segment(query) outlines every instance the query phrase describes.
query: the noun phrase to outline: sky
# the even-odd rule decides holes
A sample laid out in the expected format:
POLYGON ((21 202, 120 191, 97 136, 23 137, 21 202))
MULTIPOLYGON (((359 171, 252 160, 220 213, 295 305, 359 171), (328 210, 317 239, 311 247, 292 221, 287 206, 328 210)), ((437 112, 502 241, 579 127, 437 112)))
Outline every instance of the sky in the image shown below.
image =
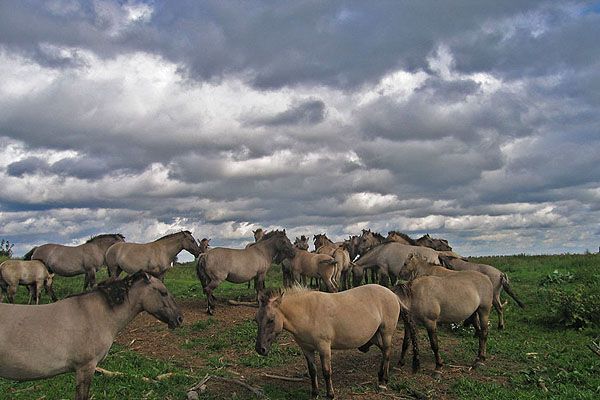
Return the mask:
MULTIPOLYGON (((253 240, 252 230, 285 228, 289 237, 325 233, 335 241, 368 229, 384 233, 396 229, 417 238, 425 233, 446 239, 462 255, 539 254, 597 252, 600 239, 600 2, 558 1, 306 1, 142 1, 0 0, 0 238, 10 240, 18 257, 36 245, 49 242, 76 245, 99 233, 123 233, 130 242, 147 242, 178 230, 190 230, 197 239, 209 237, 213 246, 240 247, 253 240)), ((186 251, 179 258, 192 258, 186 251)))

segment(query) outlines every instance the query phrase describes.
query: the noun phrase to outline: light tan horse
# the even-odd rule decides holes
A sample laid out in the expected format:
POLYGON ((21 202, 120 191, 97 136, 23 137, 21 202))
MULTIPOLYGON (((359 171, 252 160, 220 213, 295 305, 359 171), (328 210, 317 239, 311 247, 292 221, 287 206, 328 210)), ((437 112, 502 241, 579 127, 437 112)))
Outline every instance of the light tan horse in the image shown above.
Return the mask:
MULTIPOLYGON (((381 349, 382 357, 378 375, 379 386, 384 388, 387 384, 393 337, 400 314, 408 327, 412 327, 414 335, 414 328, 405 308, 390 290, 378 285, 367 285, 334 294, 312 291, 300 287, 284 290, 269 290, 259 296, 259 309, 256 316, 258 327, 256 342, 256 350, 260 355, 267 356, 272 343, 284 329, 291 333, 303 352, 307 362, 313 396, 318 396, 317 371, 315 361, 315 352, 319 353, 328 396, 333 399, 334 391, 332 383, 331 350, 342 349, 358 349, 366 353, 372 344, 381 349), (356 314, 362 317, 355 318, 356 314)), ((414 354, 419 354, 415 339, 413 343, 414 354)), ((418 356, 413 360, 418 361, 418 356)))
POLYGON ((345 247, 343 242, 334 243, 324 234, 316 234, 314 236, 315 252, 321 254, 326 254, 331 256, 337 261, 337 274, 335 278, 336 282, 339 281, 342 290, 348 289, 349 285, 349 280, 351 269, 351 261, 349 253, 345 247))
POLYGON ((21 381, 45 378, 72 371, 76 374, 76 400, 89 400, 89 391, 95 368, 99 362, 105 358, 117 334, 140 312, 146 311, 173 328, 180 326, 183 320, 173 298, 160 280, 141 272, 121 280, 100 283, 96 289, 51 304, 32 306, 0 304, 0 377, 21 381))
POLYGON ((166 235, 152 242, 140 244, 141 243, 116 243, 107 250, 106 255, 106 259, 109 275, 114 278, 117 279, 122 271, 131 274, 141 270, 158 277, 163 277, 165 273, 171 266, 171 262, 176 255, 185 249, 196 257, 200 254, 200 249, 196 241, 189 230, 166 235))
MULTIPOLYGON (((490 280, 484 275, 475 271, 451 271, 443 267, 430 264, 417 255, 412 255, 407 261, 406 265, 401 274, 401 278, 412 280, 407 284, 396 285, 393 290, 402 302, 409 308, 412 320, 425 326, 436 362, 434 377, 440 378, 443 365, 439 352, 437 332, 437 323, 456 323, 468 320, 472 322, 479 340, 479 349, 473 367, 485 362, 489 315, 492 306, 493 290, 490 280)), ((400 360, 401 366, 407 349, 409 336, 405 333, 400 360)))
POLYGON ((294 248, 295 254, 293 258, 284 260, 283 264, 288 270, 283 273, 288 278, 284 280, 284 286, 291 286, 294 282, 300 284, 302 279, 307 277, 312 278, 320 278, 327 289, 331 293, 338 291, 338 284, 336 280, 337 272, 337 263, 335 259, 329 255, 313 253, 307 251, 299 248, 294 248))
POLYGON ((467 260, 457 253, 453 251, 452 247, 449 245, 447 240, 438 238, 433 238, 428 234, 426 234, 416 240, 416 245, 428 247, 438 251, 439 257, 443 256, 467 260))
POLYGON ((91 288, 95 285, 96 273, 105 263, 105 254, 107 249, 115 243, 124 242, 124 236, 120 234, 100 234, 89 239, 86 243, 76 246, 68 246, 57 244, 45 244, 34 248, 24 256, 24 260, 38 260, 44 263, 50 272, 67 277, 83 274, 85 274, 84 286, 83 290, 91 288))
POLYGON ((354 286, 358 286, 362 281, 366 269, 377 268, 380 275, 380 283, 384 285, 388 285, 388 279, 394 285, 406 261, 411 254, 419 254, 432 264, 440 264, 438 254, 435 250, 425 247, 407 245, 396 242, 384 242, 374 246, 354 262, 353 270, 354 286))
POLYGON ((19 260, 6 260, 0 264, 0 287, 7 296, 9 302, 14 304, 14 296, 19 285, 27 286, 30 293, 29 304, 34 300, 36 305, 39 304, 39 300, 42 287, 44 288, 47 294, 51 297, 53 301, 57 300, 53 290, 53 274, 50 274, 43 263, 37 260, 31 260, 27 261, 19 260))
POLYGON ((503 288, 509 296, 510 295, 521 308, 524 308, 525 306, 512 290, 507 275, 501 271, 490 265, 470 262, 457 258, 453 258, 444 256, 440 256, 440 260, 444 266, 452 270, 459 271, 477 271, 487 276, 491 280, 494 290, 493 301, 493 305, 498 315, 498 329, 501 330, 505 327, 503 315, 503 306, 500 295, 503 288))
POLYGON ((246 249, 214 248, 199 257, 197 262, 196 273, 202 285, 203 290, 207 298, 207 313, 213 314, 215 299, 213 293, 220 283, 226 280, 235 283, 244 283, 256 278, 255 288, 257 292, 264 287, 265 276, 272 263, 279 263, 288 258, 293 258, 295 253, 292 245, 286 235, 285 231, 274 230, 269 232, 260 240, 246 249))
POLYGON ((393 241, 409 245, 418 245, 415 240, 406 234, 402 232, 396 231, 389 231, 387 236, 386 239, 388 241, 393 241))

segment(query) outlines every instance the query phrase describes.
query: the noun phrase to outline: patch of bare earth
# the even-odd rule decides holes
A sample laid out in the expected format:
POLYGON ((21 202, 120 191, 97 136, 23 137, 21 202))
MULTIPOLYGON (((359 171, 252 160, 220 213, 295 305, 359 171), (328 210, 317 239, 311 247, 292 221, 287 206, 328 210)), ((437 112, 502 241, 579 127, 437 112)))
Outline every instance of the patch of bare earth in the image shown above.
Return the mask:
MULTIPOLYGON (((224 372, 255 387, 270 385, 283 389, 299 389, 309 394, 310 388, 305 360, 302 355, 294 356, 291 362, 283 366, 256 368, 236 363, 240 358, 254 353, 253 346, 247 349, 225 348, 212 352, 192 344, 198 341, 205 343, 224 338, 217 336, 253 319, 257 309, 245 306, 234 306, 220 303, 214 316, 210 317, 205 313, 205 303, 200 300, 186 300, 177 302, 184 316, 184 325, 189 327, 212 317, 213 321, 205 330, 187 330, 182 334, 171 331, 165 325, 146 313, 138 315, 117 338, 116 342, 147 357, 166 360, 186 369, 193 375, 210 370, 220 374, 224 372), (266 377, 265 374, 294 378, 303 378, 302 383, 266 377), (210 363, 207 354, 213 359, 210 363)), ((493 380, 466 367, 474 359, 477 343, 473 337, 473 353, 463 354, 460 360, 447 361, 441 381, 436 381, 431 377, 434 366, 434 360, 425 335, 420 332, 421 371, 413 375, 408 367, 390 369, 390 381, 400 387, 399 391, 390 389, 381 393, 376 392, 377 374, 381 357, 380 352, 374 345, 366 355, 356 350, 334 351, 332 364, 334 388, 338 399, 394 399, 421 398, 452 399, 449 389, 455 380, 466 375, 482 381, 493 380)), ((223 398, 230 394, 244 392, 242 387, 214 381, 208 384, 209 393, 213 391, 223 398)), ((394 348, 391 366, 397 365, 403 335, 400 327, 394 338, 394 348)), ((459 338, 445 337, 440 342, 440 350, 445 354, 451 353, 459 338)), ((278 339, 279 346, 296 346, 291 336, 285 332, 278 339)), ((321 393, 325 394, 319 365, 321 393)), ((498 377, 495 381, 502 384, 504 378, 498 377)), ((486 362, 494 363, 493 356, 486 362)))

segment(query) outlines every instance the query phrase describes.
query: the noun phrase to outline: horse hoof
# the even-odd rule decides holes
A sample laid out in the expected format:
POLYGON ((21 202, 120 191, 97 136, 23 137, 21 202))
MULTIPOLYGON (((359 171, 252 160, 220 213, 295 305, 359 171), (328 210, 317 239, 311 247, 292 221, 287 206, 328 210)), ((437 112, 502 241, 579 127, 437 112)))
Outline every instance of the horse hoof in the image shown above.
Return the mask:
POLYGON ((214 316, 214 311, 211 309, 209 307, 206 311, 207 314, 212 316, 213 314, 214 316))
POLYGON ((435 372, 432 374, 433 379, 436 381, 441 381, 442 376, 441 372, 437 371, 433 371, 435 372))
POLYGON ((379 384, 378 387, 378 389, 383 391, 387 390, 387 385, 383 384, 379 384))
POLYGON ((486 366, 485 365, 482 361, 477 361, 472 365, 472 369, 476 369, 482 367, 486 366))

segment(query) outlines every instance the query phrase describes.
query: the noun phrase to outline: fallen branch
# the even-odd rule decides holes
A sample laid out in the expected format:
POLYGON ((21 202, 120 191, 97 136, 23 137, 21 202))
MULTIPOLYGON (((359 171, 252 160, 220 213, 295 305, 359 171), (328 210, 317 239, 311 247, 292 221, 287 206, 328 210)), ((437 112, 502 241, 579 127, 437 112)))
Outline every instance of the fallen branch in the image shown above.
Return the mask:
POLYGON ((98 367, 96 367, 94 371, 102 374, 108 377, 122 376, 126 375, 124 373, 116 371, 111 371, 98 367))
POLYGON ((258 308, 258 303, 256 302, 242 301, 230 300, 232 299, 228 300, 228 304, 236 306, 248 306, 258 308))
POLYGON ((587 347, 594 353, 598 356, 600 357, 600 346, 596 343, 592 341, 592 344, 588 344, 587 347))
POLYGON ((303 382, 306 380, 303 378, 298 378, 282 376, 269 374, 267 373, 263 373, 262 376, 273 379, 277 379, 286 381, 297 382, 303 382))
POLYGON ((256 388, 246 383, 236 379, 228 378, 217 376, 207 374, 201 381, 190 388, 187 392, 196 391, 206 384, 210 379, 224 382, 229 383, 233 383, 241 386, 253 393, 257 397, 261 398, 266 397, 260 388, 256 388))

